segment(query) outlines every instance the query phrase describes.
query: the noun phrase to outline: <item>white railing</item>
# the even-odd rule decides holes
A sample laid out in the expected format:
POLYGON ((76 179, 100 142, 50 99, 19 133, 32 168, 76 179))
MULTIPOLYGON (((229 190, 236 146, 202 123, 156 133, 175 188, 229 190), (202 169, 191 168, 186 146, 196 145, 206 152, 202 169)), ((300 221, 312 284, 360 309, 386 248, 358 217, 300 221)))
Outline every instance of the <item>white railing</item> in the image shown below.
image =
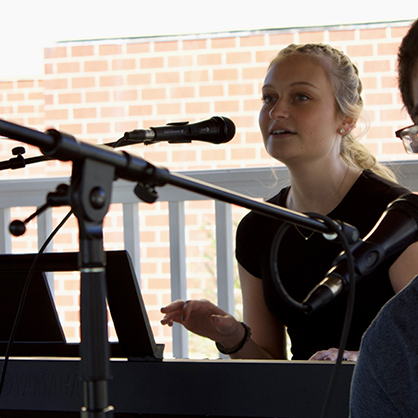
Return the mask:
MULTIPOLYGON (((185 221, 184 201, 207 199, 198 194, 169 185, 158 189, 158 202, 169 202, 171 286, 172 298, 187 299, 186 262, 185 250, 186 246, 184 229, 185 221)), ((284 186, 288 180, 288 173, 284 167, 274 168, 275 176, 270 168, 258 168, 186 172, 181 174, 252 198, 266 198, 272 196, 273 191, 284 186)), ((6 180, 0 181, 0 253, 10 253, 12 248, 10 235, 8 231, 10 220, 10 209, 16 207, 31 207, 44 205, 46 195, 55 189, 58 184, 69 182, 66 178, 6 180)), ((218 305, 228 312, 234 312, 233 243, 231 204, 216 200, 216 239, 218 290, 218 305)), ((141 275, 140 266, 140 250, 138 199, 133 192, 134 183, 119 180, 114 183, 112 203, 121 203, 123 207, 124 229, 124 246, 131 256, 139 280, 141 275)), ((413 161, 391 162, 391 167, 397 172, 400 183, 414 191, 418 191, 418 162, 413 161)), ((184 358, 188 356, 187 332, 181 327, 173 327, 173 356, 179 358, 184 358)), ((43 243, 52 230, 52 211, 48 210, 38 217, 38 242, 43 243)))

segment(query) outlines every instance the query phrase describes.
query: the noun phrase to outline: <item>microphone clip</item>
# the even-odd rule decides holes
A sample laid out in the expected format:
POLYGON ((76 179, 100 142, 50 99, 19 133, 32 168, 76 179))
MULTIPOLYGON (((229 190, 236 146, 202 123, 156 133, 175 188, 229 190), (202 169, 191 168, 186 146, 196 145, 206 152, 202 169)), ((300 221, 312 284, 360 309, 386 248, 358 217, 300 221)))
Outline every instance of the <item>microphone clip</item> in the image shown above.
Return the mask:
POLYGON ((70 204, 70 197, 69 193, 70 187, 66 184, 61 184, 57 186, 57 187, 55 192, 48 193, 46 203, 40 207, 32 214, 28 218, 23 221, 17 220, 12 221, 9 226, 9 231, 12 235, 17 237, 25 234, 26 230, 26 224, 50 207, 66 206, 70 204))

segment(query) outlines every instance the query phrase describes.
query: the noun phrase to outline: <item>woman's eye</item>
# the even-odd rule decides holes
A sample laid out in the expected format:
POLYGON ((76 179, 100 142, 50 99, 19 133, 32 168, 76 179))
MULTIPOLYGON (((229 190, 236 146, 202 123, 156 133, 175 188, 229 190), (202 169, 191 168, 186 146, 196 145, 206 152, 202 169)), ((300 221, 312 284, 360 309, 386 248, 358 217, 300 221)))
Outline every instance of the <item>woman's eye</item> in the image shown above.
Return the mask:
POLYGON ((299 93, 295 95, 296 100, 299 101, 303 102, 309 100, 309 98, 306 94, 300 93, 299 93))
POLYGON ((265 103, 269 103, 273 101, 274 100, 273 96, 267 94, 263 94, 262 97, 262 101, 265 103))

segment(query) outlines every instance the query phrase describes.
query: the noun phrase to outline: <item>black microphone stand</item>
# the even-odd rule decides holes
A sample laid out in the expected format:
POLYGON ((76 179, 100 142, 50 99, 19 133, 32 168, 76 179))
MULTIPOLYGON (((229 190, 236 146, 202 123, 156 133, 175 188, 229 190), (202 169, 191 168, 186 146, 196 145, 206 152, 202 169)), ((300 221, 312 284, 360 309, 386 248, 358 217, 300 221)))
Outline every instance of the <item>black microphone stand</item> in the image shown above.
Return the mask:
MULTIPOLYGON (((108 405, 108 381, 111 377, 106 307, 105 268, 106 262, 103 247, 103 220, 109 207, 113 182, 117 177, 138 183, 135 190, 136 194, 150 202, 158 198, 154 188, 169 184, 219 200, 251 209, 259 213, 325 234, 336 235, 322 220, 274 205, 260 202, 242 195, 182 175, 170 173, 166 168, 158 168, 143 159, 131 155, 124 151, 118 151, 78 141, 70 135, 53 130, 49 130, 44 133, 0 119, 0 135, 38 147, 45 156, 65 161, 73 161, 73 165, 69 197, 69 203, 78 220, 80 245, 79 258, 79 266, 81 274, 81 298, 80 307, 81 337, 80 350, 84 397, 84 404, 81 414, 82 418, 96 418, 113 417, 113 407, 108 405)), ((354 228, 341 222, 340 227, 350 238, 356 240, 359 232, 354 228)))

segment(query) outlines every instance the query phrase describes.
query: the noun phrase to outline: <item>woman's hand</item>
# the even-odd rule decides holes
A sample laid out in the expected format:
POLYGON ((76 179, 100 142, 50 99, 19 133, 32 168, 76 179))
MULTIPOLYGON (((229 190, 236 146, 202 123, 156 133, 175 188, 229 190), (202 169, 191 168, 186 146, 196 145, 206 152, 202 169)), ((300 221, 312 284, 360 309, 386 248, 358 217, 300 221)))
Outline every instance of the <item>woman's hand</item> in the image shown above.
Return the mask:
POLYGON ((232 316, 207 300, 177 300, 165 307, 161 308, 161 312, 165 315, 161 322, 164 325, 172 326, 174 322, 182 324, 185 328, 194 333, 220 343, 225 347, 235 347, 244 337, 244 329, 240 323, 232 316))
MULTIPOLYGON (((331 349, 319 351, 312 356, 309 360, 323 360, 336 361, 338 356, 338 351, 340 351, 336 348, 329 348, 331 349)), ((359 352, 360 351, 344 351, 343 356, 343 360, 356 362, 358 358, 359 352)))

